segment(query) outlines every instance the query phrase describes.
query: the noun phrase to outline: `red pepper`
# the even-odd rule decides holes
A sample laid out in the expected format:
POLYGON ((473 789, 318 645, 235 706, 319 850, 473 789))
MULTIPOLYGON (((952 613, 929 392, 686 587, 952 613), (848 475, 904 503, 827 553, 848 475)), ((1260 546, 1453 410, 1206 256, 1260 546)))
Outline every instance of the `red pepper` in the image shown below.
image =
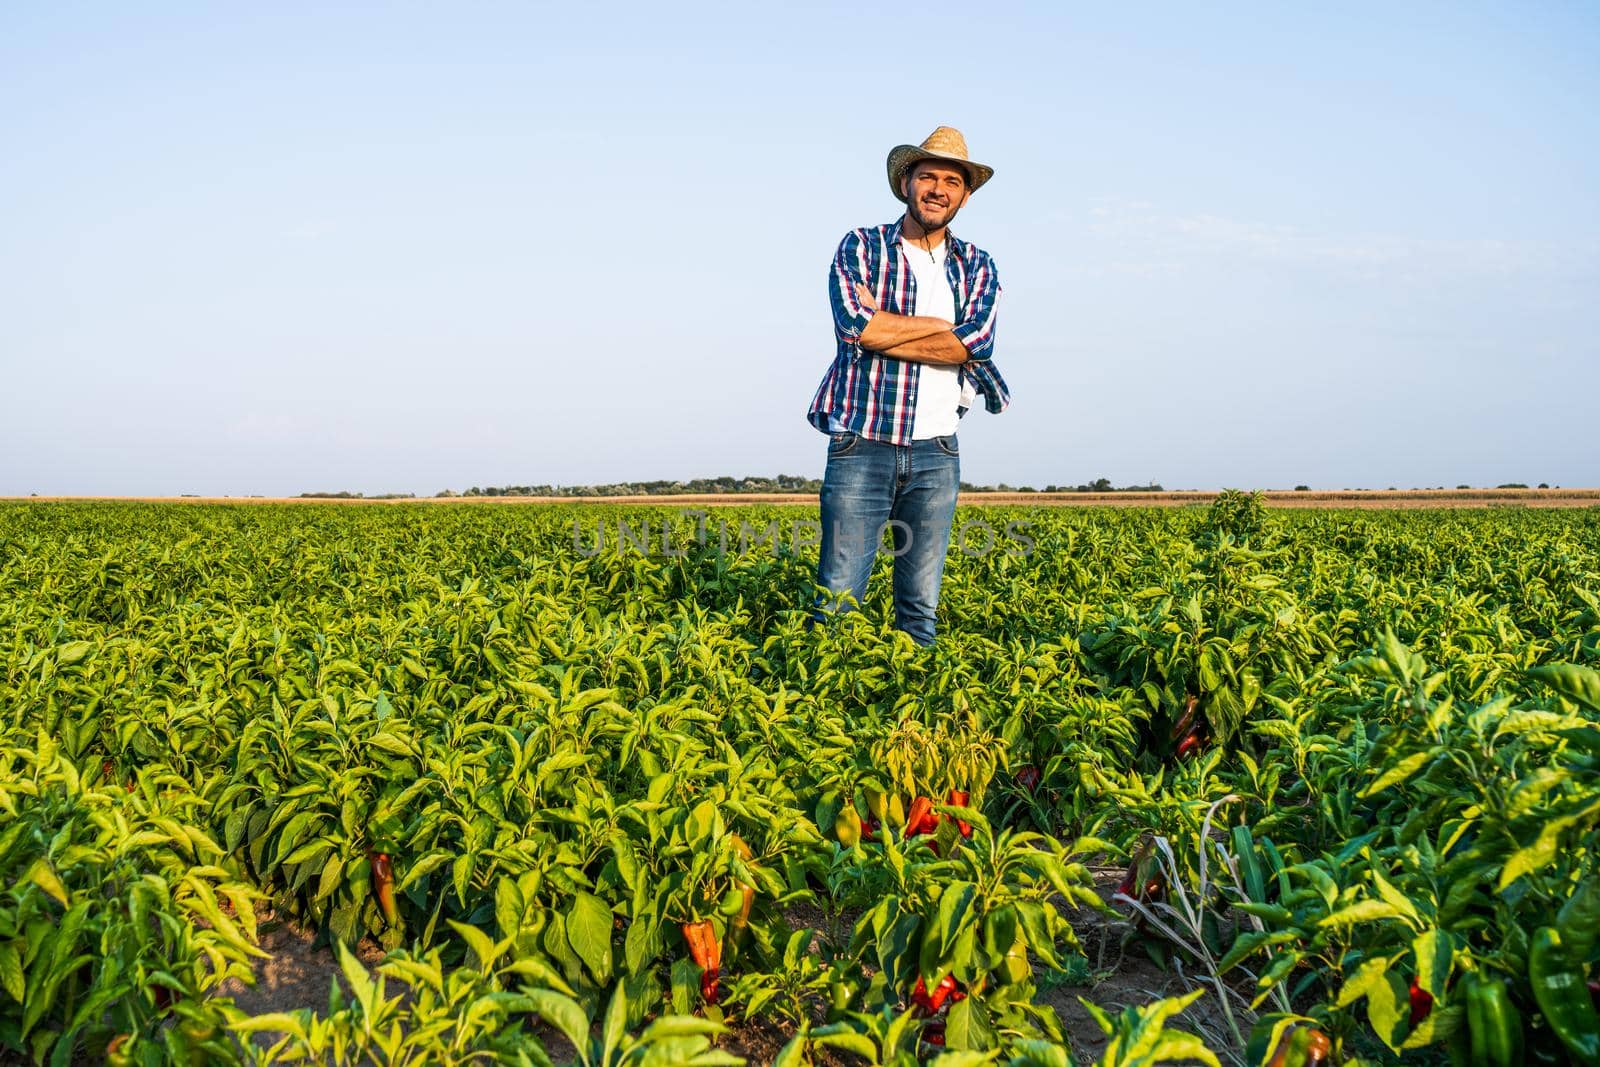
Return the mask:
POLYGON ((1123 880, 1119 884, 1116 891, 1119 895, 1130 897, 1134 896, 1137 878, 1138 860, 1136 859, 1130 863, 1123 880))
POLYGON ((374 890, 379 905, 386 922, 391 927, 398 926, 399 918, 393 891, 393 870, 390 855, 382 852, 369 852, 374 890))
POLYGON ((1016 777, 1018 784, 1031 793, 1035 791, 1040 779, 1040 772, 1034 765, 1026 765, 1019 769, 1016 777))
POLYGON ((945 1046, 945 1025, 941 1020, 928 1023, 923 1032, 922 1039, 927 1044, 940 1047, 945 1046))
MULTIPOLYGON (((946 801, 947 805, 964 807, 968 806, 970 795, 968 791, 956 790, 949 790, 946 801)), ((964 820, 956 819, 956 824, 961 836, 968 839, 971 835, 971 825, 964 820)))
POLYGON ((702 969, 700 983, 702 995, 708 1003, 716 1003, 718 996, 718 980, 720 972, 721 946, 715 935, 712 923, 708 919, 682 924, 681 929, 692 958, 702 969))
POLYGON ((1171 730, 1170 737, 1173 742, 1177 742, 1189 732, 1195 723, 1198 701, 1198 697, 1191 694, 1187 698, 1184 711, 1171 730))
POLYGON ((867 841, 872 841, 876 840, 879 823, 870 815, 862 816, 862 826, 861 839, 867 841))
POLYGON ((713 968, 703 972, 700 979, 700 986, 703 999, 709 1004, 716 1004, 719 997, 719 969, 713 968))
POLYGON ((937 1014, 944 1006, 947 1000, 957 1003, 967 995, 959 990, 953 974, 947 974, 936 986, 931 996, 927 991, 923 977, 919 976, 914 986, 911 997, 914 1004, 929 1015, 937 1014))
POLYGON ((913 799, 906 823, 906 837, 910 838, 926 833, 932 833, 938 823, 932 811, 932 803, 930 797, 918 796, 913 799))
POLYGON ((1285 1031, 1267 1061, 1266 1067, 1313 1067, 1327 1063, 1332 1050, 1331 1042, 1322 1031, 1314 1027, 1294 1023, 1285 1031))
POLYGON ((1416 979, 1412 977, 1409 987, 1410 1019, 1410 1026, 1414 1028, 1431 1013, 1434 1001, 1433 996, 1419 986, 1416 979))
POLYGON ((1176 751, 1176 755, 1179 760, 1184 760, 1198 753, 1204 742, 1205 731, 1202 724, 1195 723, 1179 742, 1176 751))

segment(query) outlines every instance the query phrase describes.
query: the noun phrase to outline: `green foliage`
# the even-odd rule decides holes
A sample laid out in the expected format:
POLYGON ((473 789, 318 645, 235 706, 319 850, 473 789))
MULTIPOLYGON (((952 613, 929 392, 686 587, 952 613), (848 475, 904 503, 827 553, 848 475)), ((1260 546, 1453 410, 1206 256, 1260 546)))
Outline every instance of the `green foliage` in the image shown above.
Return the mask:
MULTIPOLYGON (((1097 857, 1158 857, 1165 898, 1140 893, 1139 936, 1208 982, 1237 1034, 1264 1020, 1315 1020, 1343 1057, 1442 1047, 1461 1029, 1463 974, 1503 983, 1535 1053, 1552 1048, 1526 973, 1530 931, 1554 927, 1593 978, 1600 744, 1600 512, 1281 512, 1231 492, 1207 510, 963 509, 956 520, 1025 531, 1032 550, 949 555, 934 649, 884 633, 890 575, 875 573, 860 613, 805 631, 815 561, 788 536, 804 509, 731 508, 717 517, 777 537, 696 544, 693 521, 647 507, 168 507, 102 504, 0 505, 0 1058, 92 1058, 544 1062, 533 1021, 563 1033, 591 1063, 724 1062, 718 1026, 778 1018, 798 1027, 781 1063, 833 1049, 883 1063, 1064 1063, 1067 1042, 1036 989, 1055 967, 1078 970, 1075 909, 1100 906, 1087 865, 1097 857), (375 975, 353 966, 327 1010, 249 1020, 211 993, 248 969, 263 906, 345 947, 363 941, 389 951, 375 975), (685 923, 711 923, 722 981, 688 957, 685 923), (650 554, 573 533, 650 522, 650 554), (931 1012, 916 999, 948 974, 964 995, 931 1012), (931 797, 932 832, 908 834, 906 809, 931 797), (838 828, 878 806, 874 830, 841 842, 838 828), (1434 1008, 1414 1025, 1406 999, 1414 977, 1434 1008), (1179 728, 1198 722, 1206 743, 1184 749, 1179 728)), ((1112 1025, 1130 1063, 1160 1047, 1169 1005, 1132 1009, 1112 1025)))

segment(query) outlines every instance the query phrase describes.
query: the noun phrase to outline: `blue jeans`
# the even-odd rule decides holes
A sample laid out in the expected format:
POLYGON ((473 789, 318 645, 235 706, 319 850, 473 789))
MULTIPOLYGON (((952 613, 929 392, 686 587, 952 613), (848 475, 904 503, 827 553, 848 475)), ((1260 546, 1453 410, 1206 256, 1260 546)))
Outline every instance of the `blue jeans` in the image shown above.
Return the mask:
POLYGON ((820 622, 833 612, 851 610, 852 605, 839 599, 847 592, 858 604, 864 596, 885 525, 892 531, 893 585, 896 628, 905 631, 918 645, 931 645, 935 636, 935 613, 959 487, 959 452, 956 434, 897 446, 844 432, 830 434, 826 469, 820 496, 822 529, 817 584, 834 595, 818 595, 811 620, 820 622))

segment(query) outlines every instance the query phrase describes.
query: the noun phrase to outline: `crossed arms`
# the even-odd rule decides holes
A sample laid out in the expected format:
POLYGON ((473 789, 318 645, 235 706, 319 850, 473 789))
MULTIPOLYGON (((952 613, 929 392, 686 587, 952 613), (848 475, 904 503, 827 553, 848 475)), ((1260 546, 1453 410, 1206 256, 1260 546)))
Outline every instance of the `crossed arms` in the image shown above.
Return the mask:
POLYGON ((845 235, 830 269, 829 291, 838 339, 891 358, 923 363, 953 365, 989 359, 992 352, 997 302, 1000 288, 992 260, 980 250, 977 263, 966 275, 971 296, 955 324, 934 317, 902 315, 879 310, 871 289, 863 282, 868 273, 864 231, 857 230, 845 235))
POLYGON ((931 364, 958 365, 972 358, 968 348, 955 336, 953 324, 939 318, 926 316, 908 316, 879 311, 870 290, 856 282, 858 300, 873 313, 858 342, 865 348, 898 359, 931 364))

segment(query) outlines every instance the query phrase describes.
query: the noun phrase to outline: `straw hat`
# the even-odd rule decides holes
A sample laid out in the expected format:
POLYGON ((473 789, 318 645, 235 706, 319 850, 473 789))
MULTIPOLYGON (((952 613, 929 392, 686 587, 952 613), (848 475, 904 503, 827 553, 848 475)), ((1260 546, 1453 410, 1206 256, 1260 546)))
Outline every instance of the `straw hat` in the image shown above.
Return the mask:
POLYGON ((887 158, 888 179, 894 196, 902 202, 906 199, 901 190, 901 180, 912 165, 922 160, 933 159, 957 163, 968 173, 969 191, 975 191, 993 176, 993 168, 970 161, 964 136, 953 127, 939 126, 918 146, 901 144, 892 149, 887 158))

